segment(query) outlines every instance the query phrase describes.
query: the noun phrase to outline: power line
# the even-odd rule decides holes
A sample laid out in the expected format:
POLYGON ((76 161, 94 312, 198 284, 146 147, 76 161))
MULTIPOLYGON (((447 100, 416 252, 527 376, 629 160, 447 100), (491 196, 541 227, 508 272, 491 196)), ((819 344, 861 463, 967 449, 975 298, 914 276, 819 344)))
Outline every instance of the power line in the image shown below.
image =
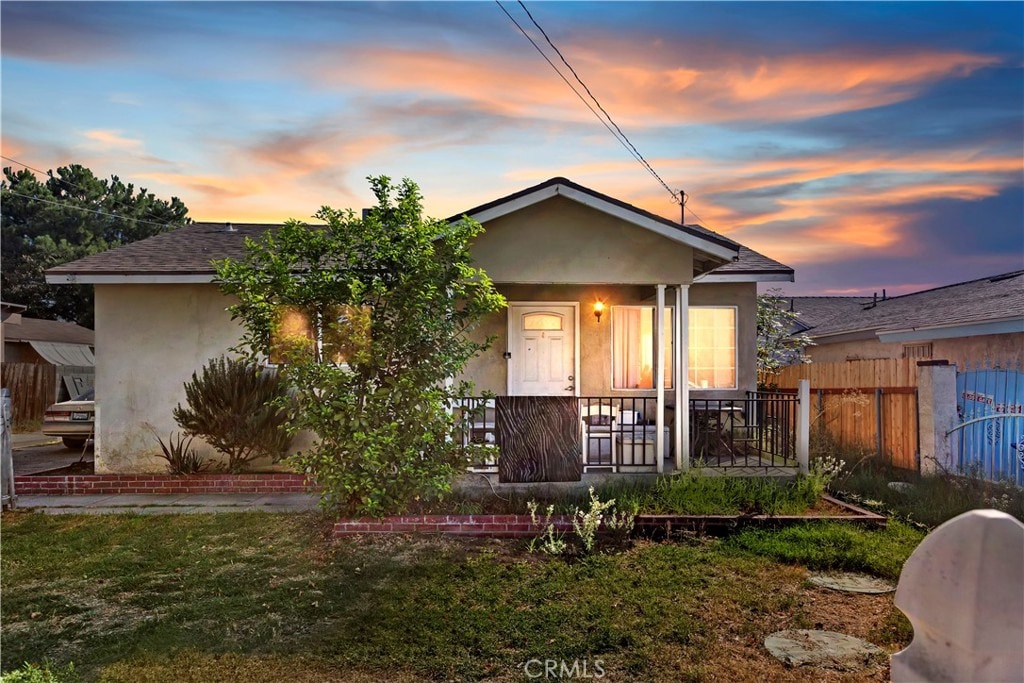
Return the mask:
POLYGON ((81 191, 86 193, 89 191, 76 184, 57 176, 53 175, 52 171, 44 171, 26 164, 10 157, 0 155, 0 158, 21 166, 26 169, 33 171, 53 179, 67 186, 81 191))
POLYGON ((669 193, 674 201, 681 201, 676 192, 671 189, 647 161, 618 125, 554 43, 546 32, 521 0, 516 0, 534 25, 541 33, 548 44, 552 48, 595 104, 618 134, 621 139, 620 142, 624 142, 634 154, 634 156, 644 167, 669 193))
MULTIPOLYGON (((76 189, 88 195, 90 191, 83 187, 56 175, 51 171, 44 171, 7 156, 0 155, 1 158, 29 170, 36 172, 65 185, 65 186, 76 189)), ((131 218, 132 220, 153 225, 157 225, 157 223, 149 222, 141 219, 131 218)), ((147 211, 144 216, 152 218, 157 218, 152 211, 147 211)), ((165 227, 171 225, 169 224, 163 224, 165 227)), ((126 204, 124 208, 130 208, 126 204)), ((102 214, 105 215, 114 215, 112 214, 102 214)))
POLYGON ((65 208, 73 209, 107 217, 133 221, 163 228, 171 227, 175 224, 167 223, 158 223, 120 214, 114 214, 87 208, 64 202, 57 201, 20 193, 8 188, 6 191, 13 195, 30 200, 37 201, 65 208))
POLYGON ((618 141, 623 145, 625 149, 639 161, 640 159, 616 134, 615 132, 593 107, 562 73, 544 52, 540 47, 518 22, 504 7, 499 0, 494 0, 498 6, 534 47, 538 52, 580 100, 618 141))

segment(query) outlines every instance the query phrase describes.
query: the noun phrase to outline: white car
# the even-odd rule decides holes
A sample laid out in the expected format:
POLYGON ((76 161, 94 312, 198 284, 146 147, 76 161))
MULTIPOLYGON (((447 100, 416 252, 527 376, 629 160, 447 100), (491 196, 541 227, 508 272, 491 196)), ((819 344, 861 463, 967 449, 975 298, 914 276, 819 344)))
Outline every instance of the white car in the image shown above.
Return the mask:
POLYGON ((45 412, 41 431, 44 435, 61 437, 64 445, 69 448, 83 448, 87 440, 93 439, 95 415, 94 389, 89 389, 74 399, 54 404, 48 407, 45 412))

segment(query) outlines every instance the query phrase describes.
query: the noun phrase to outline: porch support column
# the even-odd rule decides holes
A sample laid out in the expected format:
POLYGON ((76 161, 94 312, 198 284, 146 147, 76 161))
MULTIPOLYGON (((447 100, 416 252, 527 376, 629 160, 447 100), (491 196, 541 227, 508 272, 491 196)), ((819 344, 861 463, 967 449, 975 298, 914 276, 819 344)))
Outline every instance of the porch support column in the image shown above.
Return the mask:
POLYGON ((655 456, 658 474, 664 472, 664 464, 665 440, 663 431, 664 427, 665 392, 664 383, 663 352, 666 343, 663 323, 665 311, 665 295, 666 285, 659 283, 656 287, 656 312, 654 324, 656 332, 656 351, 653 366, 653 380, 657 389, 657 406, 655 430, 655 456))
POLYGON ((690 466, 690 429, 689 406, 688 357, 688 285, 676 285, 676 321, 674 353, 675 420, 673 434, 676 471, 687 471, 690 466))

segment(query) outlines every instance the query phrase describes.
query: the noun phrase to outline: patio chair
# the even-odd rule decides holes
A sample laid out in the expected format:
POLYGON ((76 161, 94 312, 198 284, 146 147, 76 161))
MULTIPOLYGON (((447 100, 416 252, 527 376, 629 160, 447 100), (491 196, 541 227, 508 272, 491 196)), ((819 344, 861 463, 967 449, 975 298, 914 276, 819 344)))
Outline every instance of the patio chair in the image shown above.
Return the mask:
POLYGON ((614 428, 619 411, 617 406, 604 403, 597 403, 580 406, 581 426, 582 460, 585 471, 596 468, 615 470, 616 459, 615 454, 615 439, 614 428))

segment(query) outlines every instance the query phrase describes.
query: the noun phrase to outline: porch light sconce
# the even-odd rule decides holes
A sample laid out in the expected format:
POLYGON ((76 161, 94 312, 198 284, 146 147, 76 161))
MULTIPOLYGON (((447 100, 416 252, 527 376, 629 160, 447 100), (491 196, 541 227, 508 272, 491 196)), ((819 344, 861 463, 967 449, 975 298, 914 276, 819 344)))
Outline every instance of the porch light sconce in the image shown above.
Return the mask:
POLYGON ((594 305, 593 311, 598 323, 600 323, 601 317, 603 313, 604 309, 604 303, 598 299, 594 305))

